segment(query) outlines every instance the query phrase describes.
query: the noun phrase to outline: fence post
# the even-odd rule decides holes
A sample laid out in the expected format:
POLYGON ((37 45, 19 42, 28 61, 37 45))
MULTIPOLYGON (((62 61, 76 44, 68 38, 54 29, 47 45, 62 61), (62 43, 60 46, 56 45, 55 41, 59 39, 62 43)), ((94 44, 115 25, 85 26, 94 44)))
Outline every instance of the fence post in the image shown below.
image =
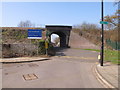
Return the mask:
POLYGON ((23 44, 24 50, 23 49, 24 52, 24 56, 25 54, 25 44, 23 44))
POLYGON ((118 45, 116 40, 116 50, 118 50, 118 46, 117 48, 118 45))
POLYGON ((38 55, 39 49, 38 51, 39 47, 39 41, 37 39, 37 57, 38 55))

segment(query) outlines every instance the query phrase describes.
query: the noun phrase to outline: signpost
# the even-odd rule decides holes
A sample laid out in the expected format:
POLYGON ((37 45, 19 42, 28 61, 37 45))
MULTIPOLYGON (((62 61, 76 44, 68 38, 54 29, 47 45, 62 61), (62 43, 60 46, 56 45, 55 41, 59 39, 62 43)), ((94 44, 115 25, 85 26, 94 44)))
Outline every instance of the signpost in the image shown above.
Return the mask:
POLYGON ((48 53, 48 41, 46 39, 45 43, 46 55, 47 57, 48 53))
POLYGON ((45 48, 48 49, 48 43, 49 42, 45 41, 45 48))
MULTIPOLYGON (((42 30, 38 29, 28 29, 28 39, 42 39, 42 30)), ((37 56, 38 54, 38 47, 37 49, 37 56)), ((38 43, 38 45, 39 45, 39 44, 38 43)))
POLYGON ((46 53, 46 57, 48 54, 48 45, 50 32, 48 31, 46 31, 46 36, 45 45, 46 53))
POLYGON ((101 37, 102 35, 101 40, 101 50, 100 54, 101 56, 100 61, 100 65, 103 66, 104 56, 104 23, 105 25, 104 18, 104 9, 103 5, 104 7, 103 0, 101 2, 101 21, 102 19, 101 24, 102 22, 101 26, 102 30, 101 37))

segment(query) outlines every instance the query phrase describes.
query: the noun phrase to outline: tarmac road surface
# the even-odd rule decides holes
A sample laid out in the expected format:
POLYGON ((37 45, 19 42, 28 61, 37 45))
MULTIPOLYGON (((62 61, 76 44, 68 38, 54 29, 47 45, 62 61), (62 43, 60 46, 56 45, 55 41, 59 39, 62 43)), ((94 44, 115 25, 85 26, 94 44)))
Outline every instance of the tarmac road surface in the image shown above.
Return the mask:
POLYGON ((3 76, 2 74, 3 82, 3 88, 104 88, 99 82, 94 75, 93 69, 93 65, 97 62, 98 62, 97 57, 98 53, 96 52, 88 51, 77 49, 62 49, 57 52, 55 57, 51 57, 51 60, 32 62, 22 63, 4 64, 3 65, 3 70, 2 68, 3 76))

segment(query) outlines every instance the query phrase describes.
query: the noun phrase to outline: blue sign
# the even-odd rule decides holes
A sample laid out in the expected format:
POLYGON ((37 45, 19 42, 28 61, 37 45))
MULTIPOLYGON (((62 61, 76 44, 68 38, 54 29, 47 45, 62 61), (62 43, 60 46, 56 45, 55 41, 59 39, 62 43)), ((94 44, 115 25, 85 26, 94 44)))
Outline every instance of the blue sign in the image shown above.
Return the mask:
POLYGON ((28 29, 28 39, 42 39, 42 30, 38 29, 28 29))

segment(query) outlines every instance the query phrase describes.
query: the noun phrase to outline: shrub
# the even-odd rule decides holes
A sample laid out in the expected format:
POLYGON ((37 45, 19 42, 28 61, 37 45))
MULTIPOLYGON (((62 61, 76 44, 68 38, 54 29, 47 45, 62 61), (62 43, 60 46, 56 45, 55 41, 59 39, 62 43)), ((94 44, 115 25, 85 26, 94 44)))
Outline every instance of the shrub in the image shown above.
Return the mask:
MULTIPOLYGON (((46 40, 41 40, 39 43, 39 51, 38 49, 39 53, 39 54, 44 55, 46 54, 45 41, 46 40)), ((52 44, 48 42, 48 55, 54 56, 55 55, 55 51, 54 48, 52 44)))
POLYGON ((38 45, 39 48, 38 53, 42 55, 44 55, 46 53, 45 44, 45 40, 41 40, 39 43, 39 47, 38 45))

